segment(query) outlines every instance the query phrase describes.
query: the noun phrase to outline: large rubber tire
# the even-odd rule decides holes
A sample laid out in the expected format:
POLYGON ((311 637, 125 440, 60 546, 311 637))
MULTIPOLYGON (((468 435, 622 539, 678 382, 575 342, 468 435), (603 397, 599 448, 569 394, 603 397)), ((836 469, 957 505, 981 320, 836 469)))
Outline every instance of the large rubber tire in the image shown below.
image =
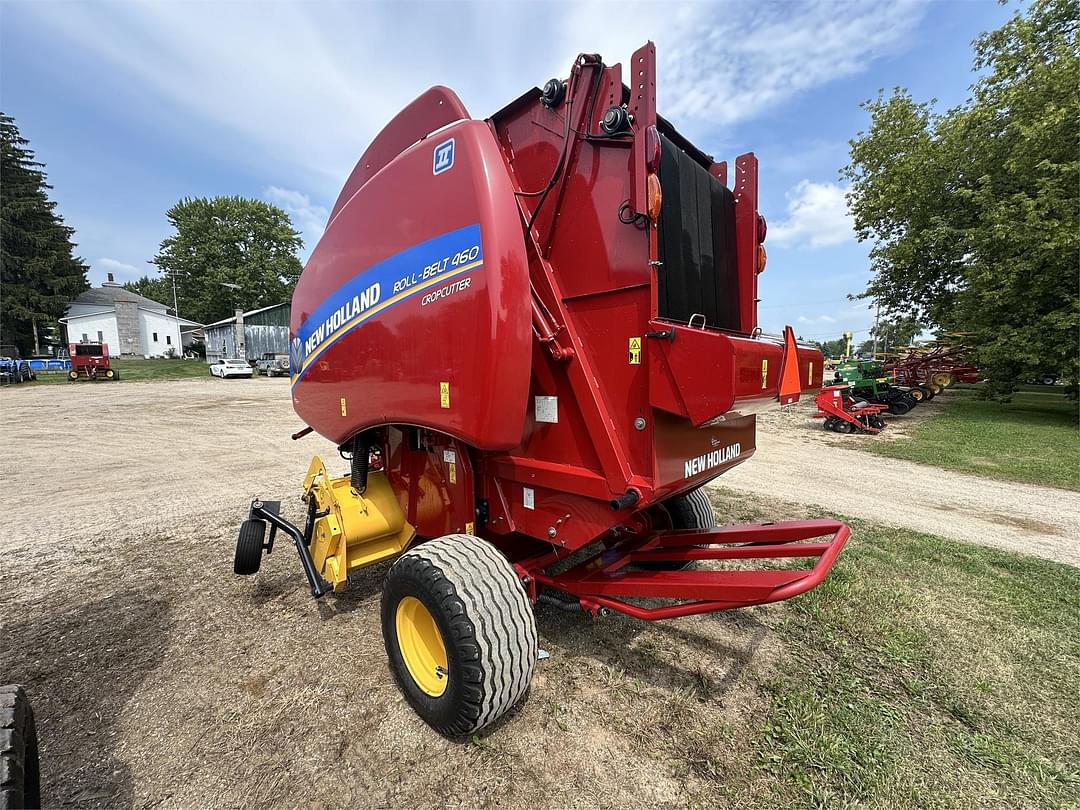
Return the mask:
POLYGON ((906 414, 911 410, 911 406, 902 398, 898 398, 888 403, 888 413, 896 415, 902 415, 906 414))
POLYGON ((18 808, 40 808, 40 777, 36 726, 32 709, 22 686, 0 686, 0 810, 14 810, 18 808))
POLYGON ((77 381, 79 377, 78 371, 72 370, 67 373, 69 378, 69 379, 73 381, 77 381))
POLYGON ((391 670, 408 703, 426 723, 445 736, 462 738, 498 720, 524 696, 530 685, 537 657, 538 641, 534 615, 518 575, 503 555, 488 542, 470 535, 454 533, 425 543, 399 557, 386 576, 381 603, 382 632, 391 670), (445 690, 437 697, 425 692, 410 673, 403 657, 397 626, 399 605, 409 597, 419 600, 434 621, 446 652, 445 690))
POLYGON ((266 524, 263 520, 248 519, 241 524, 237 542, 234 560, 234 573, 243 576, 252 575, 258 572, 261 564, 266 530, 266 524))
POLYGON ((711 504, 703 488, 699 488, 685 495, 668 500, 664 504, 676 529, 698 529, 713 528, 715 524, 715 515, 711 504))
POLYGON ((926 400, 926 392, 922 389, 918 387, 913 387, 908 392, 909 396, 917 402, 920 403, 926 400))
MULTIPOLYGON (((706 529, 715 527, 715 517, 712 506, 702 487, 684 495, 669 499, 660 505, 670 518, 671 529, 706 529)), ((643 570, 660 571, 671 571, 684 570, 692 565, 694 561, 664 561, 660 562, 645 562, 635 563, 635 566, 643 570)))

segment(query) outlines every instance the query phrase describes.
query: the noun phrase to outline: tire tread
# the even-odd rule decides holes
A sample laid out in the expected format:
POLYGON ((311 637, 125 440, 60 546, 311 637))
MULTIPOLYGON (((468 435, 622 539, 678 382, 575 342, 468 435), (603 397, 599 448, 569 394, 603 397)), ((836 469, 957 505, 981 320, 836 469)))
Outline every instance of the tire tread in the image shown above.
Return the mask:
POLYGON ((442 733, 456 736, 470 734, 494 722, 522 698, 530 685, 537 655, 537 635, 534 617, 523 587, 515 571, 503 555, 489 543, 472 535, 452 534, 422 544, 399 557, 391 571, 399 566, 423 569, 422 575, 448 616, 458 643, 474 642, 477 648, 476 674, 479 688, 466 699, 468 704, 449 727, 437 729, 442 733))
POLYGON ((11 810, 24 807, 28 808, 40 806, 40 784, 36 727, 33 712, 23 687, 16 685, 0 686, 0 810, 11 810))

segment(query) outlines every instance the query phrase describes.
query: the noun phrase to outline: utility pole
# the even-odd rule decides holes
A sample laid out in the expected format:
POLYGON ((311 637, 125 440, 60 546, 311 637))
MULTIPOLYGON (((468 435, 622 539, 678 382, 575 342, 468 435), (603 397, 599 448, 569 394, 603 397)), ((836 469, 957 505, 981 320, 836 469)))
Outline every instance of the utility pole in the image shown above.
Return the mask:
MULTIPOLYGON (((180 324, 177 290, 175 280, 175 272, 171 271, 161 271, 170 279, 174 301, 174 319, 176 330, 176 336, 178 341, 177 352, 178 356, 182 359, 184 357, 182 332, 180 324)), ((147 264, 154 264, 151 260, 147 264)))
POLYGON ((878 342, 878 327, 880 311, 880 304, 876 304, 875 321, 873 332, 873 353, 876 359, 878 342))
POLYGON ((175 281, 175 274, 170 271, 169 276, 171 281, 174 300, 174 312, 175 316, 179 321, 179 316, 177 292, 175 281))

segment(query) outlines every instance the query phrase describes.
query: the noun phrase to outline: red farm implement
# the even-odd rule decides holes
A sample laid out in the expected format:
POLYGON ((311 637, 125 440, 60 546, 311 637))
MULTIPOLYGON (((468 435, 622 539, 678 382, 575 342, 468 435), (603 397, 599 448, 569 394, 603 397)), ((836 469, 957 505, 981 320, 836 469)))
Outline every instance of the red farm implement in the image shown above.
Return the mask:
POLYGON ((928 389, 932 396, 958 382, 973 384, 979 382, 979 368, 970 362, 969 351, 965 346, 942 341, 938 341, 927 347, 909 347, 898 356, 885 362, 883 370, 894 384, 928 389))
POLYGON ((70 379, 74 381, 79 379, 100 380, 104 379, 111 380, 119 379, 119 372, 110 365, 108 345, 100 343, 73 343, 68 346, 71 363, 71 368, 68 374, 70 379))
POLYGON ((350 463, 348 474, 334 477, 316 457, 303 484, 306 518, 301 528, 280 515, 279 502, 253 501, 237 542, 235 573, 254 574, 280 531, 292 538, 314 597, 345 588, 350 571, 392 559, 382 594, 382 629, 391 669, 408 701, 429 724, 447 735, 467 734, 496 720, 526 692, 538 652, 533 603, 543 602, 596 614, 614 610, 644 619, 661 619, 779 601, 813 589, 827 575, 850 533, 840 522, 812 521, 717 528, 703 485, 754 454, 756 413, 820 388, 824 361, 818 350, 798 344, 789 326, 782 338, 764 339, 757 323, 757 277, 765 268, 765 222, 758 212, 758 162, 752 153, 736 158, 733 173, 689 142, 655 108, 655 49, 649 42, 623 67, 583 53, 567 77, 528 91, 486 120, 472 119, 452 90, 435 86, 413 101, 377 135, 348 178, 291 302, 292 404, 309 428, 332 440, 350 463))
POLYGON ((880 414, 888 409, 888 405, 868 403, 850 396, 850 388, 847 384, 830 386, 820 389, 815 399, 818 411, 814 418, 823 418, 825 430, 841 433, 851 433, 858 432, 876 434, 887 426, 880 414))

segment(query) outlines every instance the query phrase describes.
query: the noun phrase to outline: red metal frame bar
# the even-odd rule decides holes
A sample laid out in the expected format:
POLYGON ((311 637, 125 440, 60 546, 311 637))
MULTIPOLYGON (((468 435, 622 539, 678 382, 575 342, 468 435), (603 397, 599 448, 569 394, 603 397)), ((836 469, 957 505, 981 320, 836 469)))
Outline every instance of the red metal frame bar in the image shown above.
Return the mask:
POLYGON ((889 408, 884 405, 867 403, 857 410, 854 409, 854 399, 845 393, 849 386, 845 385, 835 386, 826 386, 816 395, 815 402, 818 408, 815 418, 823 418, 831 416, 854 425, 860 430, 873 434, 879 433, 880 429, 863 422, 858 417, 862 415, 877 415, 889 408))
POLYGON ((850 536, 850 528, 836 520, 805 520, 778 523, 738 525, 715 529, 658 531, 631 537, 588 558, 562 573, 550 575, 533 566, 551 564, 545 556, 521 564, 532 582, 576 596, 584 608, 594 613, 605 607, 640 619, 656 620, 776 602, 805 593, 822 583, 850 536), (811 569, 700 570, 664 571, 627 569, 631 564, 667 561, 781 559, 818 557, 811 569), (657 607, 643 607, 625 602, 626 598, 676 599, 681 603, 657 607), (830 535, 827 541, 816 540, 830 535))

